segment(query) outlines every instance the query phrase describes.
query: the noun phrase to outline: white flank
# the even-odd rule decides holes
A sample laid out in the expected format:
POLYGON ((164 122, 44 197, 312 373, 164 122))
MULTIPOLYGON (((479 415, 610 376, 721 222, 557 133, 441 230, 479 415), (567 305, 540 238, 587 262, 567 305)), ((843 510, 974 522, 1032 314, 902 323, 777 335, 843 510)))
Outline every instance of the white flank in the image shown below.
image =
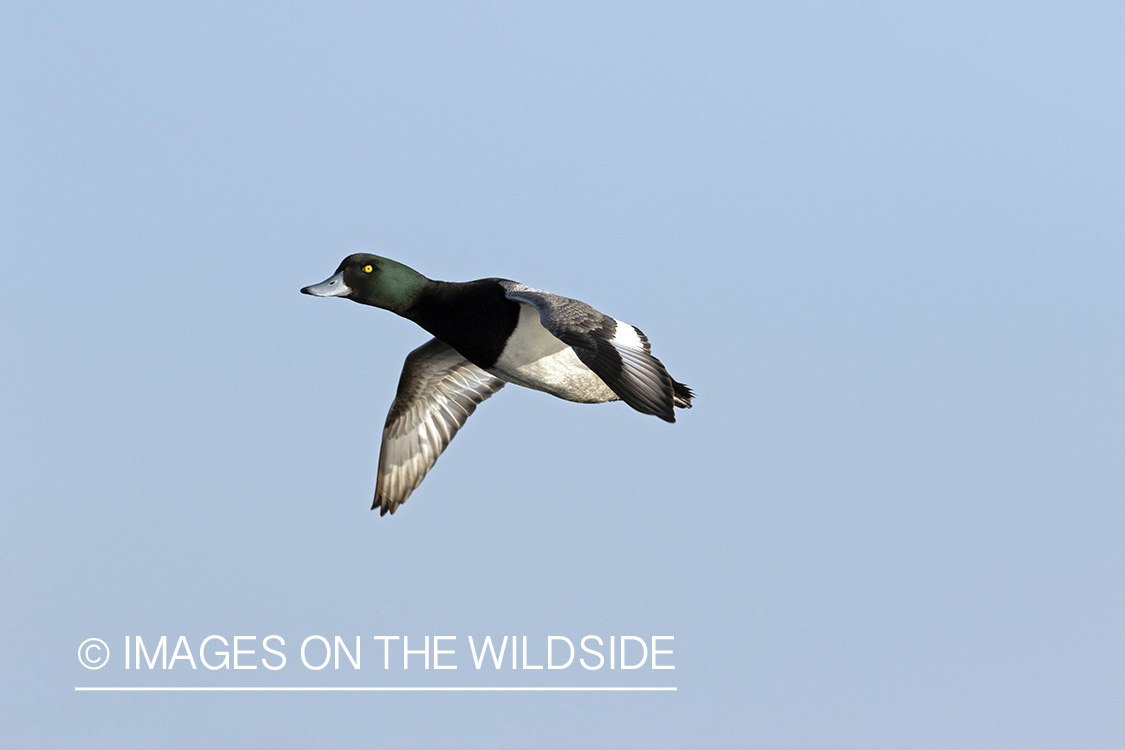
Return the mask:
POLYGON ((497 362, 488 372, 509 382, 536 390, 543 391, 567 400, 585 403, 598 403, 617 399, 616 394, 578 358, 573 349, 553 335, 542 326, 538 310, 530 304, 520 302, 520 315, 517 327, 497 362))

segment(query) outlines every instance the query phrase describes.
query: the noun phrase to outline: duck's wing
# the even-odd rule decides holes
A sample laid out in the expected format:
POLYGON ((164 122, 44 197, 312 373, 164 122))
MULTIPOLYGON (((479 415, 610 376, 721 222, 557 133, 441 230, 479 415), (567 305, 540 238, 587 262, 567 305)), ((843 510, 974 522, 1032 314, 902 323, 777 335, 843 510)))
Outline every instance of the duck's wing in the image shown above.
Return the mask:
POLYGON ((469 362, 450 346, 435 338, 410 353, 406 359, 395 398, 385 423, 379 460, 377 482, 372 509, 380 507, 380 515, 395 512, 421 482, 443 451, 479 404, 503 387, 505 382, 469 362))
POLYGON ((675 422, 673 407, 690 408, 691 391, 673 380, 659 360, 652 356, 648 339, 639 329, 601 313, 584 302, 538 290, 519 283, 503 280, 501 284, 508 299, 533 305, 540 313, 540 322, 551 334, 572 347, 581 361, 603 380, 621 400, 642 413, 655 415, 669 422, 675 422))

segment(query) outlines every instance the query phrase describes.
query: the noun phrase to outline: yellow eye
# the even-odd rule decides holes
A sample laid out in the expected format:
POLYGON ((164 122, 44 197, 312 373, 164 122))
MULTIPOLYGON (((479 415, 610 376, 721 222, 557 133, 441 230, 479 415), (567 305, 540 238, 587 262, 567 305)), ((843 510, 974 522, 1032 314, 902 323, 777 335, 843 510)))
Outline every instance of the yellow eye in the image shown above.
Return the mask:
POLYGON ((365 273, 371 273, 373 269, 372 265, 366 265, 363 269, 365 273))

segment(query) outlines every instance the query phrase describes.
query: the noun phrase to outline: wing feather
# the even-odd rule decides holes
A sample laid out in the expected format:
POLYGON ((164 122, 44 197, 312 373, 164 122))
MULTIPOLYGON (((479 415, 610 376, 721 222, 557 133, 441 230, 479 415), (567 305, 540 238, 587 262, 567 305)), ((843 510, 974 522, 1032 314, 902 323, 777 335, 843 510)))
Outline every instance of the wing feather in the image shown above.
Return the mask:
POLYGON ((597 375, 621 400, 642 413, 655 415, 669 422, 675 422, 673 406, 690 409, 691 391, 673 380, 661 362, 652 355, 648 339, 639 329, 603 314, 583 302, 531 288, 515 282, 501 281, 508 298, 534 306, 539 311, 541 324, 553 335, 573 348, 579 359, 597 375))
POLYGON ((373 508, 380 507, 380 514, 392 513, 407 500, 478 405, 500 389, 506 383, 469 362, 451 347, 435 338, 410 353, 405 362, 395 398, 384 427, 373 508))

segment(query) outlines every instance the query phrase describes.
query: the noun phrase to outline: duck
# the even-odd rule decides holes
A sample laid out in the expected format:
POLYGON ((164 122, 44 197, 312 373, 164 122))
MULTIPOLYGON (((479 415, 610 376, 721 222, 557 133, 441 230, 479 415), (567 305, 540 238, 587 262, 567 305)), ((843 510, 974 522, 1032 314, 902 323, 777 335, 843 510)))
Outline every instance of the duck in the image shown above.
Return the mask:
POLYGON ((301 293, 318 297, 337 297, 390 311, 415 323, 434 337, 408 354, 383 430, 372 509, 393 514, 414 492, 461 427, 480 404, 509 383, 543 392, 568 401, 587 404, 622 401, 637 411, 674 423, 674 409, 691 409, 694 392, 671 377, 660 360, 653 356, 648 338, 638 328, 604 314, 585 303, 505 279, 489 278, 465 282, 433 281, 406 265, 377 255, 358 253, 347 256, 328 280, 302 288, 301 293))

